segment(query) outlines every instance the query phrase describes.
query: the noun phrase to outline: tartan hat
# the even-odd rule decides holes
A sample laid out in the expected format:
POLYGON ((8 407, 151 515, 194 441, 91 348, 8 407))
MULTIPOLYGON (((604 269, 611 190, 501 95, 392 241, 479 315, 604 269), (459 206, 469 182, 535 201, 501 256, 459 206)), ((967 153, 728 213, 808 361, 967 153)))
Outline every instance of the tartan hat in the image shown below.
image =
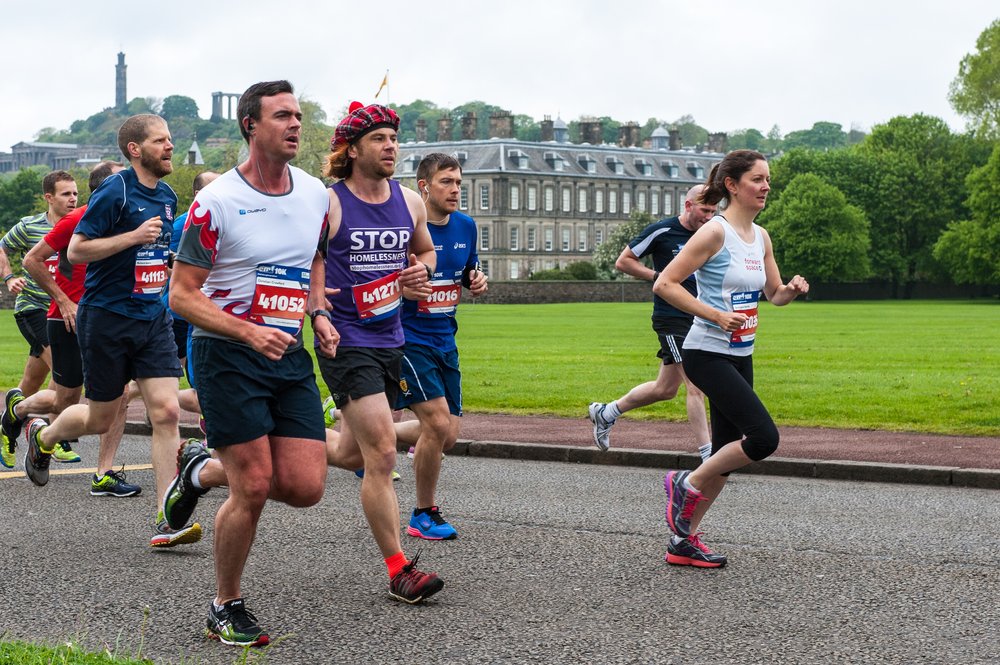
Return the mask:
POLYGON ((338 146, 355 142, 369 132, 379 128, 390 128, 398 131, 400 120, 395 111, 388 107, 376 104, 365 106, 355 100, 349 107, 349 114, 338 123, 331 141, 331 150, 338 146))

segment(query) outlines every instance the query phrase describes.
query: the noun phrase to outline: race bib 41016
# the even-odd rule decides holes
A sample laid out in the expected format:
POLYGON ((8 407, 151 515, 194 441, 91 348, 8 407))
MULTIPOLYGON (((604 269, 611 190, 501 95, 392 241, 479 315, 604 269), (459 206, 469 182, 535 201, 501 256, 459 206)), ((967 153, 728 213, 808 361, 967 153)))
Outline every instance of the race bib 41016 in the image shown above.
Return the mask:
POLYGON ((431 294, 425 299, 418 301, 417 308, 417 316, 454 316, 461 297, 461 284, 450 281, 432 281, 430 285, 432 290, 431 294))
POLYGON ((277 328, 296 336, 302 328, 306 308, 310 277, 310 270, 293 267, 270 264, 262 264, 257 267, 255 290, 248 320, 256 324, 277 328))

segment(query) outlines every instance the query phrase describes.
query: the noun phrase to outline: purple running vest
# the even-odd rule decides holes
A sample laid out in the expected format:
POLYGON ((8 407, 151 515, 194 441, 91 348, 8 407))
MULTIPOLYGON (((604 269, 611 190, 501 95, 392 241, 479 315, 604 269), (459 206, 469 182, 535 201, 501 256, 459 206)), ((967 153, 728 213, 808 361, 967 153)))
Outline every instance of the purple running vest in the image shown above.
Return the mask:
POLYGON ((408 264, 409 242, 414 230, 413 221, 398 182, 389 179, 390 197, 382 204, 371 204, 358 199, 341 180, 331 186, 340 201, 341 221, 337 233, 328 243, 325 267, 327 288, 341 288, 340 294, 328 297, 333 306, 332 315, 334 325, 341 336, 340 345, 371 348, 394 348, 404 346, 404 336, 400 321, 401 299, 393 307, 394 295, 398 295, 398 283, 393 285, 390 275, 405 268, 408 264))

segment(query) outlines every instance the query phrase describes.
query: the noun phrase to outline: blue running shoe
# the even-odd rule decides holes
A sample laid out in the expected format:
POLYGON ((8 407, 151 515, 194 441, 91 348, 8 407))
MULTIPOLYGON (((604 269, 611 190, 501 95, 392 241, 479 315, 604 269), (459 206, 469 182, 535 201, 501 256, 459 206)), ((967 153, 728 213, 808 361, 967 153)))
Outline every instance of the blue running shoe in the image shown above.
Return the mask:
POLYGON ((457 532, 440 514, 438 506, 433 506, 428 509, 422 510, 415 509, 409 523, 407 533, 412 536, 430 540, 448 540, 457 538, 457 532))
POLYGON ((688 538, 690 534, 690 521, 697 504, 705 500, 705 496, 696 490, 686 488, 684 482, 691 472, 687 470, 683 471, 669 471, 664 478, 664 487, 667 495, 666 512, 666 521, 671 530, 680 538, 688 538))

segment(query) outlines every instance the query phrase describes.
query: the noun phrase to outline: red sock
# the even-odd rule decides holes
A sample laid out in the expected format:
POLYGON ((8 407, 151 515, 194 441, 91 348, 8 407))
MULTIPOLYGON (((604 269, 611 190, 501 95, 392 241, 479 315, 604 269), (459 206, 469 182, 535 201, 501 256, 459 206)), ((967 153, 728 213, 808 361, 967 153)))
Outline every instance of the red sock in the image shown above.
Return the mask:
POLYGON ((390 557, 384 559, 390 579, 394 578, 408 562, 403 552, 400 551, 390 557))

